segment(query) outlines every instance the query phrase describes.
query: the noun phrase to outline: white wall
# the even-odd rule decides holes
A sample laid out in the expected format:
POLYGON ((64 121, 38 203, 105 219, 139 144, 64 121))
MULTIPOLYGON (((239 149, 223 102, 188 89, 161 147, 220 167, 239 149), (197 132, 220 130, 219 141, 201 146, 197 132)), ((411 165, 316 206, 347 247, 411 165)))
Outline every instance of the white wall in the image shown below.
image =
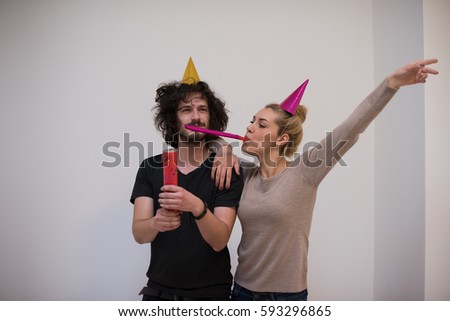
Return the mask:
MULTIPOLYGON (((402 88, 391 102, 390 108, 386 109, 384 114, 375 121, 375 240, 374 257, 375 264, 374 283, 374 299, 379 300, 424 300, 425 232, 425 158, 424 87, 418 86, 402 88)), ((404 62, 423 57, 423 47, 422 0, 401 0, 397 1, 377 0, 374 4, 374 28, 375 78, 385 75, 404 62)))
POLYGON ((375 197, 374 300, 448 300, 450 296, 450 253, 447 246, 450 241, 449 207, 445 200, 449 186, 450 172, 445 164, 448 142, 448 129, 445 122, 448 116, 446 103, 449 99, 448 88, 448 66, 449 47, 444 30, 448 30, 449 3, 445 1, 425 1, 415 0, 392 1, 376 0, 374 6, 375 78, 386 73, 401 62, 419 57, 439 57, 440 61, 437 67, 442 73, 430 80, 430 84, 421 88, 403 88, 393 100, 389 109, 375 121, 375 197))
POLYGON ((442 72, 432 85, 426 87, 425 96, 425 122, 426 130, 425 134, 426 150, 425 155, 426 183, 426 234, 425 263, 425 300, 450 300, 450 252, 448 248, 450 241, 450 205, 448 198, 450 187, 450 171, 447 160, 450 159, 450 137, 448 127, 448 121, 450 117, 450 111, 449 107, 450 95, 449 91, 450 85, 450 44, 446 33, 450 28, 449 15, 450 17, 450 2, 446 0, 424 0, 424 30, 425 56, 432 57, 441 57, 439 67, 442 72))
MULTIPOLYGON (((156 88, 161 82, 180 79, 189 55, 193 57, 201 78, 209 83, 226 102, 231 112, 228 130, 242 134, 253 112, 266 103, 283 99, 307 77, 311 81, 303 101, 309 108, 304 142, 319 140, 346 116, 385 75, 374 74, 374 27, 372 1, 349 0, 289 1, 241 1, 99 1, 0 1, 0 82, 1 156, 0 300, 139 300, 138 292, 146 280, 145 274, 149 258, 148 246, 135 244, 131 234, 132 205, 128 201, 139 162, 138 147, 123 140, 126 132, 132 142, 153 142, 153 148, 145 148, 145 155, 159 152, 161 140, 153 125, 151 112, 156 88), (109 168, 100 165, 114 160, 103 153, 104 143, 119 142, 121 147, 113 150, 121 154, 122 162, 119 167, 109 168), (131 153, 129 164, 124 164, 124 157, 128 149, 131 153)), ((320 187, 311 235, 309 285, 311 300, 374 300, 375 133, 372 125, 345 158, 348 166, 335 168, 320 187)), ((240 231, 236 227, 230 244, 234 272, 240 231)))

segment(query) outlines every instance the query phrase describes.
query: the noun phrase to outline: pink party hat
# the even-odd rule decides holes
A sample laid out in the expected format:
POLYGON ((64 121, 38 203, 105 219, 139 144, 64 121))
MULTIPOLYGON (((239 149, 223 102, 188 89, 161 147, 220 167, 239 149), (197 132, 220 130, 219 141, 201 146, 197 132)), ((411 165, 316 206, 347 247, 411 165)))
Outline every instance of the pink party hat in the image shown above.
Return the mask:
POLYGON ((187 84, 192 84, 196 83, 200 81, 200 79, 194 64, 192 58, 190 57, 187 65, 181 82, 187 84))
POLYGON ((294 115, 299 105, 304 92, 309 81, 309 79, 307 79, 289 96, 280 104, 280 107, 289 113, 293 115, 294 115))

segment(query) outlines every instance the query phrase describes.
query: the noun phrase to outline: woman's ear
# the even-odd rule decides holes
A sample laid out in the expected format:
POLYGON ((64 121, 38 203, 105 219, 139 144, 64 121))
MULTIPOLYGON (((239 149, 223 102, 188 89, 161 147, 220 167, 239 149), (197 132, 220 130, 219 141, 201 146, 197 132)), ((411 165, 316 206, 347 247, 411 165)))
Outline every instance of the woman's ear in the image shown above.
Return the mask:
POLYGON ((279 137, 278 138, 276 143, 277 147, 278 145, 279 147, 284 145, 288 143, 289 141, 289 135, 285 133, 283 134, 279 137))

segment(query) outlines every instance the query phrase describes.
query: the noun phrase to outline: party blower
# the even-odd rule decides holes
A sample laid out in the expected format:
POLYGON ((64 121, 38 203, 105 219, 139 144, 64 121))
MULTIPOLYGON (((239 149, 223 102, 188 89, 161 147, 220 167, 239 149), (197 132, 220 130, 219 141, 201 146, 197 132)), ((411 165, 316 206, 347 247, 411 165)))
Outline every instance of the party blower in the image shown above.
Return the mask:
POLYGON ((226 137, 240 140, 244 141, 248 140, 245 137, 231 133, 218 131, 190 125, 185 125, 185 127, 186 129, 194 131, 212 135, 217 136, 226 137))

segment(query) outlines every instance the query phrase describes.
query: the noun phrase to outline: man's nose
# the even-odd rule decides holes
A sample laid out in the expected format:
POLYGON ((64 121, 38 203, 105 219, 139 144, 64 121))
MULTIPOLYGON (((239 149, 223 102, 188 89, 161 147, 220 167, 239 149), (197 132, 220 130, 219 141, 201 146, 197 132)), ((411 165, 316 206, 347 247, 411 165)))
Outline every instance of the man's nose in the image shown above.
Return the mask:
POLYGON ((191 118, 196 120, 200 119, 200 114, 199 112, 195 107, 192 111, 192 113, 191 118))

